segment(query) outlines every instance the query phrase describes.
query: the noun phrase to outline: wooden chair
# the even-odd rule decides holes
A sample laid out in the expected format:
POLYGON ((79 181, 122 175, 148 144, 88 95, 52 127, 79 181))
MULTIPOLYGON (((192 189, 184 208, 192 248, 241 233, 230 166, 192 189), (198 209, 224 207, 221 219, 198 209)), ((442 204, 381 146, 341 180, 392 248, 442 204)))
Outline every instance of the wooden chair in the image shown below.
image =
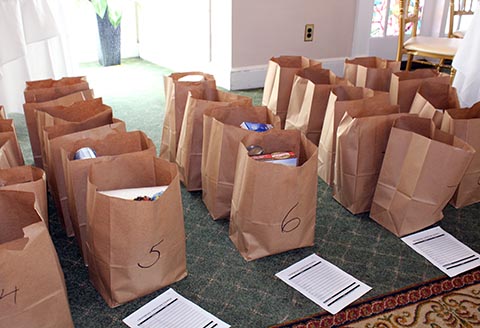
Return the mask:
POLYGON ((463 16, 472 16, 474 13, 474 0, 450 0, 449 13, 449 23, 448 38, 463 38, 465 34, 465 30, 461 29, 461 25, 463 16))
POLYGON ((454 57, 459 45, 462 40, 457 38, 422 36, 417 35, 417 28, 419 21, 419 4, 420 0, 415 0, 412 13, 408 13, 408 8, 409 0, 399 0, 399 32, 397 54, 397 61, 401 61, 404 54, 407 54, 407 61, 406 70, 410 70, 413 62, 418 62, 424 64, 429 64, 434 66, 438 69, 443 68, 449 68, 452 78, 454 75, 454 70, 450 64, 454 57), (411 36, 407 41, 405 38, 406 27, 408 23, 412 23, 411 28, 411 36), (434 59, 434 62, 414 60, 419 56, 434 59), (447 59, 450 63, 444 63, 447 59))

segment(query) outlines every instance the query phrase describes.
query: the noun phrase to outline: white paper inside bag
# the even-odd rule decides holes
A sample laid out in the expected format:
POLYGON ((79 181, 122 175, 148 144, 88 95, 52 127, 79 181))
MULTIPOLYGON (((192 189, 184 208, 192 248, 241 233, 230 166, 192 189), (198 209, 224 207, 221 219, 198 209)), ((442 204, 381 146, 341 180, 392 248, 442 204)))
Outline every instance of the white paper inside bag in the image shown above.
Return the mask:
POLYGON ((164 193, 168 186, 154 186, 152 187, 130 188, 126 189, 122 189, 103 191, 98 192, 102 194, 110 197, 114 197, 123 199, 132 200, 139 196, 141 197, 146 196, 151 197, 155 194, 160 192, 164 193))
POLYGON ((199 82, 204 80, 204 76, 202 75, 187 75, 178 79, 179 82, 199 82))

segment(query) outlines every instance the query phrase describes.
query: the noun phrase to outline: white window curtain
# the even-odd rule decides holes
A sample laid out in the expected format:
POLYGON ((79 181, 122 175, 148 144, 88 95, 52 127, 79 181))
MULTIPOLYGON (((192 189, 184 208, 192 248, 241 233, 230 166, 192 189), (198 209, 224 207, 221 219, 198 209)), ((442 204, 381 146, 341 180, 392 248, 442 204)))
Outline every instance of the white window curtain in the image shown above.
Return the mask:
POLYGON ((25 87, 25 81, 51 78, 55 79, 74 74, 75 66, 69 52, 68 39, 68 26, 65 20, 68 1, 62 0, 0 0, 0 104, 4 106, 7 113, 23 113, 23 91, 25 87))

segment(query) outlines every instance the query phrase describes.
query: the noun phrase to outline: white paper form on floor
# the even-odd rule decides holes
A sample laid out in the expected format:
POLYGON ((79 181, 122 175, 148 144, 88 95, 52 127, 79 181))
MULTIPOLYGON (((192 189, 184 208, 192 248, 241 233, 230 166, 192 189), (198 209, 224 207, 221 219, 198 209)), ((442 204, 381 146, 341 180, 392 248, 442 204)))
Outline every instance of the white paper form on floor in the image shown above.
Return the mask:
POLYGON ((332 314, 335 314, 354 301, 369 291, 372 288, 351 276, 329 262, 315 254, 313 254, 292 265, 286 269, 276 274, 277 277, 332 314))
POLYGON ((170 288, 165 292, 154 299, 124 319, 124 323, 133 328, 173 328, 178 327, 201 328, 228 328, 230 326, 179 294, 170 288))
POLYGON ((404 242, 450 277, 453 277, 459 274, 474 268, 480 265, 480 255, 459 241, 440 227, 436 227, 413 234, 406 237, 402 238, 404 242))

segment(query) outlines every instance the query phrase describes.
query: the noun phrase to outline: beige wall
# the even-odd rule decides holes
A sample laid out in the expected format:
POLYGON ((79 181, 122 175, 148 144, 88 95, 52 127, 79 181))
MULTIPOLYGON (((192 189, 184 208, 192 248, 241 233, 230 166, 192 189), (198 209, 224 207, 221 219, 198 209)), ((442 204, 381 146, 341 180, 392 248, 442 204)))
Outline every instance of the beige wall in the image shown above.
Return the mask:
POLYGON ((315 59, 345 57, 351 55, 356 6, 356 0, 233 0, 233 52, 232 64, 233 68, 265 64, 270 57, 289 54, 302 55, 315 59), (306 23, 315 25, 313 42, 304 42, 304 31, 306 23))

